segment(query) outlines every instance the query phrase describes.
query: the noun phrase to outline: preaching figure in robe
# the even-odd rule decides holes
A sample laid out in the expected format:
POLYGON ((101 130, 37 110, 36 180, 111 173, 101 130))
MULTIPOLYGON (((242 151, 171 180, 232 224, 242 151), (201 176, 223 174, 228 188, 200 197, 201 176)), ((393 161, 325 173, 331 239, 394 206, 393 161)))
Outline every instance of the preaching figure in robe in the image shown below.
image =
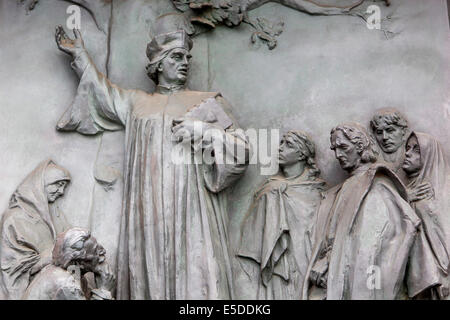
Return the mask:
MULTIPOLYGON (((421 298, 443 299, 448 297, 449 285, 448 281, 450 242, 450 175, 449 166, 440 143, 433 137, 425 133, 413 132, 408 138, 406 146, 405 159, 403 167, 409 178, 408 188, 420 190, 417 197, 411 204, 422 222, 422 230, 434 253, 426 259, 420 260, 421 264, 417 267, 428 270, 431 278, 435 278, 435 284, 431 287, 427 281, 423 286, 428 287, 427 295, 423 294, 421 298), (426 188, 421 187, 425 184, 431 185, 431 192, 426 188)), ((419 242, 415 247, 415 251, 419 254, 423 251, 419 242)))
POLYGON ((138 90, 125 90, 113 84, 96 68, 85 49, 80 32, 76 29, 74 41, 67 37, 62 27, 57 27, 56 40, 59 48, 74 58, 72 65, 81 79, 74 102, 58 124, 58 130, 75 130, 83 134, 93 134, 105 130, 116 130, 126 127, 124 189, 122 207, 122 218, 118 254, 117 299, 228 299, 233 297, 232 273, 228 247, 226 197, 223 190, 234 183, 245 171, 248 161, 248 145, 245 135, 237 127, 228 110, 229 106, 219 93, 191 91, 185 88, 191 55, 192 41, 183 30, 156 35, 147 46, 147 55, 150 61, 147 67, 148 74, 157 84, 156 92, 151 94, 138 90), (183 161, 174 156, 180 149, 184 152, 183 161), (212 131, 221 134, 206 134, 212 131), (200 161, 205 156, 208 161, 200 161))
POLYGON ((33 278, 42 268, 51 263, 53 244, 57 234, 66 230, 70 227, 62 212, 56 207, 55 201, 64 194, 65 188, 71 179, 68 171, 58 166, 52 160, 46 160, 38 165, 36 169, 31 172, 18 187, 11 197, 8 209, 3 213, 0 229, 0 286, 4 299, 20 299, 33 278))
POLYGON ((319 178, 320 171, 317 167, 315 161, 315 147, 313 142, 305 133, 298 131, 290 131, 282 137, 279 153, 279 163, 282 173, 270 178, 257 192, 253 203, 243 223, 240 248, 237 256, 250 259, 257 263, 259 271, 255 273, 258 284, 257 299, 300 299, 304 280, 311 252, 311 233, 315 218, 315 213, 325 186, 325 182, 319 178))
MULTIPOLYGON (((303 299, 328 299, 332 300, 349 299, 407 299, 418 294, 415 285, 427 271, 413 268, 418 265, 410 261, 412 248, 417 237, 420 220, 407 201, 406 189, 390 168, 381 163, 375 163, 377 159, 373 141, 361 125, 353 123, 339 125, 331 131, 331 147, 342 168, 350 173, 350 177, 344 182, 326 191, 319 208, 314 235, 314 247, 303 289, 303 299)), ((427 254, 431 251, 426 241, 422 245, 427 254)), ((413 259, 420 259, 424 256, 414 255, 413 259)))

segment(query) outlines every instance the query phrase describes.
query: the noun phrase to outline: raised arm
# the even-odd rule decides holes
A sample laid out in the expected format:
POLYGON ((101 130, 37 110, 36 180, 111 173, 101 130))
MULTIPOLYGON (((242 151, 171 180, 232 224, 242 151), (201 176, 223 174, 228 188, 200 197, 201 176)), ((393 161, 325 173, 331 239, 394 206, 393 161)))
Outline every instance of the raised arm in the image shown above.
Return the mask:
POLYGON ((80 31, 74 28, 74 39, 70 39, 65 32, 62 26, 57 26, 55 34, 55 39, 59 49, 73 57, 72 67, 80 78, 80 82, 77 93, 72 105, 64 114, 58 123, 57 129, 63 131, 77 131, 83 134, 94 134, 106 130, 120 130, 126 123, 127 114, 131 106, 133 97, 135 91, 131 90, 124 90, 113 84, 100 72, 97 69, 86 51, 80 31))

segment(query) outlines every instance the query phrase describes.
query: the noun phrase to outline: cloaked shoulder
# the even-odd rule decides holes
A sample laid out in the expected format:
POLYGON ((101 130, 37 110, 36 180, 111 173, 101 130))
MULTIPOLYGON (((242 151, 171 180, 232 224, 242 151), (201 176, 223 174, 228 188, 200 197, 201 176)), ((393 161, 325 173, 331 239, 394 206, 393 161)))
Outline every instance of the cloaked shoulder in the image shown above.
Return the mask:
POLYGON ((408 201, 407 192, 406 188, 402 181, 401 180, 397 175, 390 167, 383 163, 375 163, 370 167, 368 171, 370 175, 372 175, 373 179, 377 180, 383 177, 385 177, 391 180, 402 198, 408 201))

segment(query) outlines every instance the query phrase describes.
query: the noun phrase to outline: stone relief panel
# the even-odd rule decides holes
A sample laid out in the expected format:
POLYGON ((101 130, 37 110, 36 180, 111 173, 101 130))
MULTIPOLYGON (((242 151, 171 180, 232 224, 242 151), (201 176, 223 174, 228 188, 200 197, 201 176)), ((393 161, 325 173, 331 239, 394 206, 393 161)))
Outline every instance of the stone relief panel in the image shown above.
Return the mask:
POLYGON ((1 224, 1 238, 0 261, 1 266, 0 283, 2 298, 7 299, 21 299, 32 278, 51 262, 53 246, 57 234, 66 231, 70 226, 64 214, 57 205, 57 200, 64 195, 66 187, 72 178, 67 170, 57 165, 52 160, 45 160, 26 177, 11 196, 8 208, 2 215, 1 224))
POLYGON ((28 286, 23 296, 22 300, 113 300, 112 292, 115 288, 115 277, 113 271, 105 260, 105 250, 90 233, 88 230, 81 228, 71 228, 66 231, 57 235, 52 253, 52 258, 51 263, 44 267, 28 286), (95 275, 93 288, 88 287, 87 282, 82 282, 83 277, 89 272, 95 275))
MULTIPOLYGON (((0 155, 2 184, 0 198, 6 218, 8 200, 23 177, 43 159, 50 157, 71 171, 71 185, 65 198, 55 201, 68 214, 66 224, 88 229, 105 249, 110 271, 94 272, 89 284, 80 284, 78 299, 178 298, 345 299, 411 298, 440 299, 448 297, 448 230, 445 210, 448 206, 447 159, 450 154, 448 125, 449 41, 445 2, 405 1, 307 1, 125 1, 37 1, 16 3, 4 0, 0 2, 1 29, 0 39, 8 44, 1 52, 4 59, 16 62, 0 66, 0 80, 8 95, 0 96, 0 104, 6 110, 0 144, 6 152, 0 155), (222 149, 242 147, 246 154, 259 151, 239 129, 275 129, 284 135, 279 154, 288 150, 287 140, 298 144, 320 170, 322 178, 301 175, 291 181, 290 170, 275 153, 268 156, 280 160, 280 172, 268 180, 258 164, 236 163, 188 166, 180 173, 153 153, 159 149, 163 160, 171 153, 166 147, 183 142, 187 135, 193 149, 181 148, 189 157, 209 151, 215 159, 222 149), (311 184, 302 227, 292 222, 300 210, 270 210, 262 205, 278 192, 277 204, 302 197, 294 192, 304 188, 304 184, 311 184), (71 59, 57 52, 52 36, 55 26, 66 23, 68 6, 75 4, 81 8, 81 29, 74 38, 57 27, 56 40, 60 49, 72 55, 74 72, 67 67, 71 59), (372 266, 379 266, 383 281, 376 290, 367 286, 366 278, 355 275, 372 266), (381 28, 373 30, 366 27, 368 5, 377 4, 381 9, 381 28), (269 216, 286 228, 279 238, 269 231, 260 233, 269 216), (222 138, 198 136, 194 120, 200 120, 202 129, 213 128, 222 133, 222 138), (358 234, 368 234, 363 242, 381 246, 377 253, 355 250, 360 246, 358 234), (241 248, 262 248, 272 240, 276 249, 260 254, 242 254, 241 248), (136 229, 155 236, 152 247, 139 236, 130 238, 136 229), (353 252, 355 264, 350 271, 341 257, 343 251, 353 252), (246 228, 260 234, 260 240, 241 238, 241 231, 246 228), (192 235, 192 241, 164 242, 173 235, 192 235), (409 241, 401 242, 385 230, 395 230, 409 241), (184 273, 186 286, 180 286, 173 274, 184 273), (211 268, 202 275, 186 265, 202 268, 205 264, 211 268), (181 61, 172 78, 169 61, 181 61), (356 285, 351 291, 342 289, 350 277, 356 285), (164 262, 155 266, 147 262, 158 256, 164 262), (304 246, 289 245, 292 238, 301 239, 304 246), (129 284, 129 274, 140 274, 139 280, 129 284), (66 131, 76 130, 89 136, 55 130, 55 126, 66 131), (206 248, 188 248, 196 240, 206 248), (139 262, 126 247, 139 251, 139 262), (168 26, 182 31, 171 37, 168 26), (142 271, 149 268, 155 271, 147 278, 142 271), (394 251, 400 253, 394 260, 386 258, 394 251), (317 216, 314 226, 305 220, 317 216), (26 43, 13 34, 26 35, 26 43), (185 187, 169 180, 186 181, 185 187), (270 50, 259 48, 258 43, 266 44, 270 50), (385 217, 401 217, 406 223, 385 217), (311 133, 314 142, 300 131, 311 133), (155 223, 165 216, 166 223, 155 223), (135 224, 139 216, 145 223, 135 224), (396 202, 396 210, 387 204, 396 202), (309 256, 300 262, 299 255, 309 256), (162 138, 154 144, 155 135, 162 138)), ((38 270, 30 276, 33 265, 23 273, 26 286, 36 280, 36 287, 67 275, 67 269, 51 262, 48 246, 32 256, 38 270), (38 268, 41 255, 49 262, 38 268), (39 276, 45 267, 47 276, 39 276)), ((5 297, 23 298, 24 289, 5 289, 5 297)), ((310 172, 307 162, 296 161, 294 171, 310 172)), ((57 231, 48 242, 55 242, 57 231)))
POLYGON ((241 258, 250 259, 254 265, 242 261, 243 267, 253 282, 258 284, 257 298, 262 300, 277 299, 297 299, 301 296, 313 243, 312 235, 316 218, 316 211, 321 199, 321 192, 325 191, 327 185, 320 177, 320 170, 316 167, 314 143, 308 135, 300 131, 289 131, 281 140, 279 154, 279 163, 282 173, 268 179, 255 193, 254 200, 243 222, 239 249, 237 254, 241 258))

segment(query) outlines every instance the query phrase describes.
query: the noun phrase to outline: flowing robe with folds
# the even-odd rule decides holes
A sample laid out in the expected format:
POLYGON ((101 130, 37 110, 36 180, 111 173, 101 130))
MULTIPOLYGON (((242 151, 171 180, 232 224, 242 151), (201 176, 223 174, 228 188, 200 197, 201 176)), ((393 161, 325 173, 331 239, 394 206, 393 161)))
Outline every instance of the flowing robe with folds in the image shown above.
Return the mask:
POLYGON ((402 168, 405 157, 405 143, 403 143, 395 152, 391 153, 387 153, 381 150, 381 154, 384 160, 384 165, 385 165, 389 168, 399 177, 402 182, 402 183, 406 184, 407 180, 407 178, 406 174, 402 168))
MULTIPOLYGON (((82 289, 88 290, 81 284, 81 280, 76 277, 76 273, 70 272, 58 266, 51 264, 43 268, 39 274, 33 279, 22 298, 22 300, 87 300, 86 292, 82 289)), ((90 293, 98 293, 95 300, 111 300, 111 293, 103 289, 93 288, 90 293)))
MULTIPOLYGON (((433 137, 427 134, 418 132, 413 132, 417 138, 420 150, 422 166, 417 175, 409 181, 408 188, 415 188, 423 183, 429 182, 433 189, 434 194, 431 198, 410 203, 423 223, 421 229, 432 249, 432 254, 429 259, 421 261, 417 261, 419 268, 434 270, 435 277, 441 279, 434 286, 443 285, 448 288, 450 284, 449 274, 450 259, 450 169, 441 146, 439 142, 433 137)), ((421 243, 417 243, 414 250, 419 253, 423 251, 421 243)), ((431 293, 431 297, 436 298, 434 287, 431 293)), ((423 289, 429 287, 426 282, 423 289)))
MULTIPOLYGON (((51 257, 54 241, 57 233, 67 230, 70 226, 62 213, 56 214, 51 212, 44 187, 44 177, 46 169, 53 161, 47 160, 39 164, 35 170, 26 177, 11 197, 9 207, 2 216, 0 230, 0 286, 4 299, 16 300, 21 298, 34 276, 33 267, 46 257, 51 257)), ((61 178, 70 177, 61 167, 61 178)))
POLYGON ((405 188, 396 175, 388 168, 380 163, 369 167, 361 168, 343 183, 328 190, 319 207, 314 236, 314 247, 303 289, 303 299, 325 298, 330 300, 351 299, 406 299, 415 296, 425 286, 434 285, 437 280, 434 273, 418 268, 418 261, 430 259, 431 250, 422 232, 418 232, 420 220, 408 203, 405 188), (328 268, 326 274, 326 288, 320 288, 311 281, 311 272, 326 264, 328 268), (411 254, 415 241, 419 241, 423 249, 421 253, 411 254))
POLYGON ((22 298, 24 300, 87 300, 82 290, 80 280, 77 280, 73 274, 61 268, 54 265, 48 265, 33 279, 22 298))
MULTIPOLYGON (((124 90, 110 83, 104 75, 98 72, 85 51, 76 56, 72 65, 80 77, 80 84, 73 104, 64 115, 58 125, 59 130, 75 130, 84 134, 94 134, 100 131, 126 128, 124 183, 121 226, 118 252, 117 299, 228 299, 233 297, 232 275, 227 236, 227 217, 225 195, 222 191, 238 179, 246 169, 246 161, 237 161, 238 149, 248 152, 248 145, 244 134, 235 128, 236 123, 230 119, 231 126, 219 129, 223 132, 222 140, 218 141, 218 136, 202 139, 200 149, 214 156, 213 164, 179 163, 172 161, 172 152, 177 144, 172 138, 173 120, 184 116, 191 108, 211 98, 227 114, 227 104, 219 93, 188 91, 181 91, 171 94, 150 94, 137 90, 124 90), (214 158, 222 153, 226 160, 221 163, 214 158)), ((212 109, 206 118, 212 123, 219 117, 212 109)))
POLYGON ((243 224, 241 242, 238 256, 251 259, 259 265, 259 272, 256 272, 258 285, 257 298, 262 300, 269 299, 292 299, 296 300, 301 298, 302 288, 311 253, 311 236, 317 208, 321 198, 321 193, 324 189, 325 183, 322 179, 307 180, 309 170, 305 170, 304 174, 294 179, 287 179, 281 176, 276 176, 269 179, 255 195, 255 200, 243 224))

